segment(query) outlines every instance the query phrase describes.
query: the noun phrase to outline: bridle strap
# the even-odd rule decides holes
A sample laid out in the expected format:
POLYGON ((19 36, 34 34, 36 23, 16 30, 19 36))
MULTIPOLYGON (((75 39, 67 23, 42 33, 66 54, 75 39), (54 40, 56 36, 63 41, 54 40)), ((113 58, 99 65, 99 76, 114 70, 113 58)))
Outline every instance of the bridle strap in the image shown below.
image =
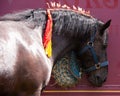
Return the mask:
POLYGON ((87 51, 87 50, 91 50, 90 51, 93 57, 95 65, 96 64, 98 64, 98 59, 96 53, 94 49, 94 41, 97 30, 95 25, 94 30, 95 30, 92 35, 89 42, 87 44, 80 52, 79 55, 81 55, 87 51))
POLYGON ((91 67, 85 70, 86 73, 88 73, 92 71, 94 71, 103 67, 109 66, 108 65, 108 61, 105 61, 97 65, 91 67))
POLYGON ((95 65, 96 64, 98 64, 98 59, 95 51, 93 47, 94 46, 88 45, 86 45, 80 52, 79 54, 81 55, 87 51, 87 50, 91 50, 90 51, 93 57, 95 65))
POLYGON ((96 53, 94 49, 94 43, 95 37, 97 30, 95 25, 94 29, 95 27, 94 31, 95 30, 91 37, 89 42, 87 44, 79 53, 80 56, 86 52, 88 50, 90 50, 91 54, 92 54, 95 65, 85 70, 86 73, 87 71, 87 73, 101 68, 102 67, 108 66, 108 61, 105 61, 101 63, 99 63, 99 61, 97 57, 96 53))

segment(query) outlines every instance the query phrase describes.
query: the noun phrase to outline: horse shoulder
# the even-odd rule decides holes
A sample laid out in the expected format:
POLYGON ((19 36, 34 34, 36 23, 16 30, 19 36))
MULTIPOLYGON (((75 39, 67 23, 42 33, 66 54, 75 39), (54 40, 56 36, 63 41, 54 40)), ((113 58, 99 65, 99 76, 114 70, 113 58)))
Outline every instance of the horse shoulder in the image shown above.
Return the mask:
MULTIPOLYGON (((3 57, 1 58, 0 59, 0 70, 1 68, 0 73, 6 73, 4 72, 6 72, 8 76, 13 77, 14 84, 13 82, 13 84, 14 88, 18 87, 21 88, 21 86, 24 86, 23 90, 30 91, 32 92, 36 90, 33 89, 39 88, 41 84, 45 83, 45 86, 49 81, 52 68, 51 62, 47 57, 45 54, 44 49, 42 43, 42 38, 41 34, 34 34, 38 31, 39 32, 40 30, 34 30, 30 28, 27 26, 22 22, 4 21, 0 21, 0 29, 3 29, 1 30, 0 31, 0 57, 3 57), (38 41, 39 40, 41 41, 38 41), (30 90, 27 90, 28 89, 30 90)), ((9 79, 8 81, 7 80, 9 86, 9 79)), ((0 78, 1 78, 1 74, 0 74, 0 78)))

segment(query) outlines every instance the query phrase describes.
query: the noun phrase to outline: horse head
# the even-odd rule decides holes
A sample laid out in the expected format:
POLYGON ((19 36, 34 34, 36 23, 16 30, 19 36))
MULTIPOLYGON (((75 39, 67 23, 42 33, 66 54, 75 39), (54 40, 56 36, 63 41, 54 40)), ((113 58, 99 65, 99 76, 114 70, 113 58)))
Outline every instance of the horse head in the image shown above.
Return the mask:
POLYGON ((105 23, 105 24, 100 21, 95 25, 91 31, 92 31, 90 35, 89 33, 89 38, 88 38, 81 44, 82 48, 80 52, 79 53, 82 63, 83 68, 85 68, 85 71, 88 75, 88 79, 93 85, 98 86, 102 86, 102 84, 106 81, 108 72, 108 67, 107 54, 106 50, 108 43, 108 29, 107 29, 110 25, 111 20, 110 20, 105 23))

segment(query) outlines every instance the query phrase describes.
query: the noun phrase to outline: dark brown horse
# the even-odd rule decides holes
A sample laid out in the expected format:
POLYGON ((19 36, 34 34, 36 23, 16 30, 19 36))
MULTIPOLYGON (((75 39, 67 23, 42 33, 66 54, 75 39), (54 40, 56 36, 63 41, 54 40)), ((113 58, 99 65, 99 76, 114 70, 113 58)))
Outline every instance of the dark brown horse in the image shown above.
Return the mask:
MULTIPOLYGON (((46 28, 47 22, 49 18, 47 11, 43 9, 39 9, 35 10, 33 9, 13 14, 9 14, 0 18, 0 73, 0 96, 17 96, 23 94, 21 95, 28 96, 40 96, 41 91, 48 83, 50 78, 53 65, 57 60, 57 59, 61 57, 68 52, 74 49, 76 49, 81 50, 83 45, 86 45, 86 41, 87 43, 91 37, 91 34, 95 31, 94 28, 96 25, 96 33, 95 40, 94 49, 100 51, 96 51, 96 52, 99 62, 102 62, 107 60, 106 55, 106 49, 102 49, 104 40, 103 37, 106 38, 104 34, 106 34, 106 28, 108 28, 110 24, 110 22, 105 23, 105 24, 89 15, 86 14, 82 11, 77 11, 69 9, 65 9, 69 8, 65 6, 62 6, 67 8, 65 8, 49 9, 53 24, 52 28, 52 56, 48 58, 44 50, 43 41, 44 36, 46 28), (103 55, 105 56, 103 59, 103 55)), ((93 74, 96 75, 96 73, 106 72, 105 77, 106 80, 107 72, 107 66, 104 68, 100 68, 98 72, 98 70, 94 72, 90 73, 90 78, 92 78, 93 74)), ((86 60, 85 58, 91 56, 91 54, 83 54, 86 55, 84 59, 82 60, 86 60)), ((87 66, 85 67, 91 67, 89 66, 85 65, 87 66)), ((91 63, 93 63, 93 59, 91 63)), ((84 62, 87 63, 86 61, 84 62)))
POLYGON ((108 43, 108 33, 106 29, 107 28, 111 25, 110 24, 111 20, 110 20, 103 26, 105 27, 100 28, 100 32, 101 33, 97 32, 96 26, 94 27, 93 32, 91 35, 91 37, 86 39, 86 42, 82 42, 80 45, 82 46, 81 50, 79 52, 78 56, 82 65, 83 70, 84 68, 85 73, 89 74, 88 75, 88 79, 93 85, 98 87, 102 86, 102 84, 106 81, 108 72, 108 66, 107 55, 106 50, 108 43), (104 33, 103 31, 104 29, 104 33))

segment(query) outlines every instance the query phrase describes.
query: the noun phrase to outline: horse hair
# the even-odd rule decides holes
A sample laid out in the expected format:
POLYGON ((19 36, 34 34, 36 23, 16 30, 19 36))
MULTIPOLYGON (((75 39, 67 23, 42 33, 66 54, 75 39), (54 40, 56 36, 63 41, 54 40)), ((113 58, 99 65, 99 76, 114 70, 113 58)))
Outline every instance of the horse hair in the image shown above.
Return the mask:
POLYGON ((33 9, 27 9, 29 10, 20 11, 16 13, 17 12, 13 13, 10 13, 5 15, 1 17, 0 16, 0 21, 10 20, 13 21, 21 21, 26 19, 31 16, 31 14, 33 11, 33 9))
POLYGON ((34 26, 42 26, 43 30, 45 27, 45 25, 46 21, 45 23, 46 19, 46 11, 40 8, 38 9, 30 9, 17 12, 4 15, 5 16, 0 17, 0 21, 20 21, 29 22, 29 24, 34 24, 34 26))
POLYGON ((75 11, 67 10, 68 11, 64 10, 57 10, 52 12, 53 22, 53 26, 54 24, 53 32, 57 33, 58 35, 60 34, 68 36, 69 33, 69 36, 77 37, 78 36, 82 36, 87 34, 92 30, 93 30, 92 28, 97 24, 97 20, 94 18, 89 17, 79 13, 73 12, 75 11))
MULTIPOLYGON (((79 36, 83 36, 80 38, 84 37, 84 40, 86 36, 86 39, 88 35, 87 34, 91 32, 89 31, 93 30, 92 28, 98 23, 96 18, 90 17, 83 14, 78 13, 72 10, 66 10, 60 9, 58 10, 54 10, 54 11, 52 10, 51 12, 53 20, 53 32, 57 34, 58 35, 64 35, 69 36, 67 35, 74 37, 79 36)), ((8 14, 2 17, 0 17, 0 21, 10 20, 13 21, 24 21, 31 22, 35 24, 35 26, 42 26, 43 30, 45 29, 46 24, 45 20, 46 22, 47 17, 46 10, 42 9, 29 9, 27 10, 11 14, 8 14)))

